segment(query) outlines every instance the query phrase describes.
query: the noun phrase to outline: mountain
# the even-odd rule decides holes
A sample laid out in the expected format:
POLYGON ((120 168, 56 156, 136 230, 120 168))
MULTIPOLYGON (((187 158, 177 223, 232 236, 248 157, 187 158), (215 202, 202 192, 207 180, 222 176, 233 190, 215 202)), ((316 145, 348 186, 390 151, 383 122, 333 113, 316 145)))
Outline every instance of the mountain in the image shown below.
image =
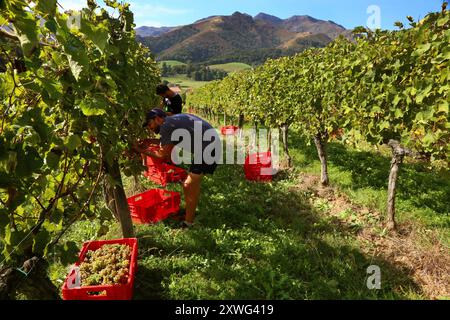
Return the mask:
POLYGON ((318 20, 309 16, 294 16, 290 18, 283 21, 282 27, 290 31, 297 32, 309 32, 313 34, 325 34, 331 38, 334 39, 347 31, 344 27, 335 23, 331 21, 326 21, 318 20))
POLYGON ((267 22, 271 23, 275 25, 279 25, 283 23, 283 20, 275 16, 269 15, 264 13, 260 13, 254 17, 255 22, 256 21, 258 20, 267 22))
POLYGON ((202 63, 224 63, 233 61, 251 64, 261 64, 268 58, 275 58, 285 55, 291 55, 311 47, 323 47, 340 35, 349 36, 349 31, 334 22, 320 20, 307 16, 295 16, 284 20, 268 14, 260 13, 254 17, 244 13, 236 12, 229 16, 212 16, 197 21, 189 25, 177 27, 155 36, 144 36, 138 39, 154 53, 159 60, 177 60, 185 62, 202 63))
POLYGON ((204 18, 198 20, 194 22, 194 24, 202 22, 215 18, 220 17, 216 15, 215 16, 211 16, 204 18))
POLYGON ((136 28, 135 31, 136 31, 136 35, 142 37, 154 36, 158 36, 168 32, 176 28, 174 27, 153 27, 141 26, 143 27, 136 28))

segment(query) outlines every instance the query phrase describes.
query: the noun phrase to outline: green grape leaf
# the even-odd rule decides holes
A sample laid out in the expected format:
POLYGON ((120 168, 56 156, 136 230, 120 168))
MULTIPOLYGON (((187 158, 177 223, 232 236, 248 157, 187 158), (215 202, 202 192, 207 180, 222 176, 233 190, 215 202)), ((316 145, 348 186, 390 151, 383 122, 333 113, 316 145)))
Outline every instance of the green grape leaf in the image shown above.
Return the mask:
POLYGON ((9 223, 5 228, 5 235, 4 239, 5 243, 11 246, 15 247, 19 247, 20 245, 22 248, 27 241, 26 237, 26 233, 22 231, 18 231, 14 230, 9 223))
POLYGON ((80 104, 80 107, 84 115, 89 116, 97 116, 106 114, 106 112, 105 108, 102 108, 102 104, 97 104, 97 105, 92 101, 87 101, 83 100, 80 104))
POLYGON ((25 56, 29 56, 34 48, 36 48, 39 44, 37 29, 37 23, 32 13, 24 11, 20 13, 17 18, 13 24, 17 34, 25 56))
POLYGON ((42 166, 44 162, 42 158, 41 158, 37 149, 27 146, 25 150, 21 149, 17 151, 17 164, 16 168, 15 173, 17 177, 25 177, 30 176, 33 172, 37 172, 42 166))
POLYGON ((57 0, 38 0, 36 8, 43 13, 49 14, 50 15, 54 15, 56 11, 57 7, 57 0))
POLYGON ((4 208, 0 208, 0 236, 2 239, 5 235, 5 230, 6 226, 8 225, 10 221, 8 215, 8 211, 4 208))
POLYGON ((9 244, 5 244, 2 253, 1 251, 1 256, 3 256, 5 261, 8 262, 10 262, 12 259, 10 253, 13 252, 14 248, 10 245, 9 244))
POLYGON ((62 264, 67 265, 67 264, 71 264, 77 261, 78 257, 78 254, 79 250, 75 242, 71 241, 67 241, 63 246, 59 246, 59 250, 60 254, 59 256, 61 260, 62 264))
POLYGON ((50 233, 45 229, 41 229, 38 234, 34 237, 33 242, 32 249, 34 254, 45 255, 46 253, 46 248, 49 243, 50 243, 51 239, 50 233))
POLYGON ((18 186, 16 185, 20 182, 18 180, 14 178, 12 174, 11 175, 4 172, 0 171, 0 189, 6 189, 12 186, 18 186))
POLYGON ((81 23, 81 32, 83 32, 89 40, 91 40, 98 49, 103 53, 107 44, 108 38, 108 29, 105 25, 101 24, 97 26, 92 25, 91 22, 87 21, 88 20, 83 19, 81 23))
POLYGON ((428 44, 419 45, 417 50, 416 51, 417 53, 421 55, 426 53, 427 52, 431 49, 431 43, 426 43, 428 44))
POLYGON ((45 22, 45 24, 46 28, 50 31, 54 33, 58 32, 57 31, 58 26, 57 25, 56 21, 54 19, 50 19, 45 22))
POLYGON ((403 111, 402 110, 397 108, 396 110, 395 108, 395 118, 397 118, 398 119, 403 117, 404 115, 403 111))
POLYGON ((77 61, 73 60, 72 56, 68 55, 69 65, 71 70, 74 77, 77 81, 80 79, 80 75, 83 70, 83 66, 80 65, 77 61))
POLYGON ((424 140, 422 140, 425 145, 430 145, 434 143, 435 141, 435 137, 433 133, 427 133, 423 139, 424 140))
POLYGON ((62 91, 61 90, 61 86, 58 82, 49 80, 47 79, 42 79, 41 82, 43 86, 48 94, 49 98, 52 100, 56 100, 60 99, 63 95, 62 91))
POLYGON ((445 112, 443 113, 449 114, 449 102, 445 101, 441 101, 443 102, 439 103, 438 107, 438 111, 441 112, 445 112))
POLYGON ((439 19, 438 18, 437 25, 439 27, 443 27, 444 25, 449 23, 450 21, 448 16, 444 16, 446 17, 443 17, 439 19))
POLYGON ((390 123, 387 121, 382 121, 379 125, 379 129, 381 130, 388 129, 390 127, 390 123))
POLYGON ((49 221, 54 224, 56 224, 58 225, 62 223, 63 217, 63 211, 59 210, 55 210, 51 213, 49 221))
POLYGON ((396 107, 399 103, 401 101, 401 97, 398 95, 394 98, 393 103, 393 105, 396 107))
POLYGON ((69 151, 73 151, 78 147, 80 146, 82 142, 79 136, 75 134, 73 135, 71 135, 67 140, 66 145, 69 150, 69 151))
POLYGON ((0 26, 6 25, 8 22, 8 20, 4 18, 4 17, 0 15, 0 26))
POLYGON ((47 155, 45 161, 47 165, 50 169, 57 169, 61 156, 60 154, 57 154, 51 151, 47 153, 47 155))

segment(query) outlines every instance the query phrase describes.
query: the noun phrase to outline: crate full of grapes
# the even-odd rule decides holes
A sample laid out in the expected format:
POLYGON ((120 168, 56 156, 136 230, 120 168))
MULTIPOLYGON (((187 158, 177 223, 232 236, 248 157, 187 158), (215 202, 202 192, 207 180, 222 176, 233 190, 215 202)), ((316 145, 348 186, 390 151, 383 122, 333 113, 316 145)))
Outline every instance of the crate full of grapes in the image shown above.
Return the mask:
POLYGON ((137 267, 137 263, 138 247, 136 238, 123 239, 100 241, 93 241, 84 243, 79 256, 79 260, 72 269, 63 285, 62 294, 64 300, 131 300, 133 293, 134 280, 137 267))

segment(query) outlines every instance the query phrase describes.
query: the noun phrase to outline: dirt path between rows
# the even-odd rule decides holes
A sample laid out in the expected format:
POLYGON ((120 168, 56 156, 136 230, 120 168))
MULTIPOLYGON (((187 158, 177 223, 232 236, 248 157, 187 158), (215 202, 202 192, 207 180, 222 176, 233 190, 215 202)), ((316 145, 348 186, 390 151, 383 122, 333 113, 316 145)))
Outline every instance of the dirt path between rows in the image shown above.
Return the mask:
POLYGON ((414 222, 399 223, 397 233, 382 232, 384 218, 379 213, 352 203, 347 196, 334 187, 323 187, 319 185, 319 177, 311 174, 300 174, 299 183, 295 190, 306 192, 312 195, 310 199, 312 205, 317 205, 317 201, 327 202, 323 214, 332 216, 334 223, 338 223, 347 230, 352 230, 361 245, 361 250, 370 256, 379 257, 388 261, 406 271, 411 278, 420 286, 423 292, 429 299, 450 298, 450 251, 439 240, 438 233, 414 222))

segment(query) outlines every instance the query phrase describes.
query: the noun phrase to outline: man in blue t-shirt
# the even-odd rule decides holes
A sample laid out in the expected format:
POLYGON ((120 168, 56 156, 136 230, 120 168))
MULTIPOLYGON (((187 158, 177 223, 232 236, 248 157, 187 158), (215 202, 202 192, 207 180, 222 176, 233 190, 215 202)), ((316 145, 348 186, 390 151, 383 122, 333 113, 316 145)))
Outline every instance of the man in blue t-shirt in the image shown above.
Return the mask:
POLYGON ((200 195, 200 190, 202 179, 205 174, 213 174, 221 158, 222 148, 220 138, 215 129, 206 121, 194 115, 188 114, 179 114, 172 116, 168 116, 165 112, 160 109, 153 109, 146 115, 146 119, 143 126, 152 132, 160 135, 160 141, 161 149, 155 153, 141 149, 135 145, 135 150, 153 157, 168 161, 174 159, 172 153, 176 154, 174 147, 183 149, 183 160, 191 164, 189 171, 189 175, 183 185, 186 206, 184 220, 184 226, 191 226, 193 222, 200 195), (186 160, 186 153, 191 155, 186 160))

